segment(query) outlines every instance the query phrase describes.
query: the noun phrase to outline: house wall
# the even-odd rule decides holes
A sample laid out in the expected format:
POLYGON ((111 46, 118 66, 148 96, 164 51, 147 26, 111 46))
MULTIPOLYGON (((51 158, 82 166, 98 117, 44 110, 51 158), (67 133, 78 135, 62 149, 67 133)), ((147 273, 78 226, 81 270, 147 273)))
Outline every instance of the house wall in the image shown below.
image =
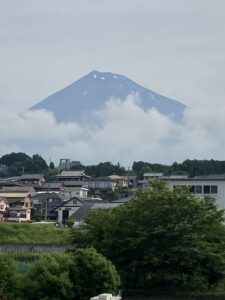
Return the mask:
POLYGON ((5 212, 7 206, 5 202, 6 201, 0 201, 0 212, 5 212))
POLYGON ((3 222, 4 222, 4 217, 3 213, 0 212, 0 223, 3 222))
POLYGON ((93 189, 108 189, 106 188, 114 190, 116 185, 116 183, 115 182, 107 181, 87 181, 88 188, 93 189))
POLYGON ((9 209, 9 217, 6 219, 9 221, 20 222, 18 223, 22 222, 26 222, 31 220, 31 211, 28 209, 23 211, 20 210, 16 211, 17 210, 10 211, 9 209))
POLYGON ((64 194, 68 194, 69 197, 74 197, 79 196, 77 197, 87 198, 88 190, 88 189, 81 187, 65 187, 64 194))
POLYGON ((167 185, 171 190, 178 186, 194 187, 194 194, 199 197, 209 196, 213 196, 215 198, 218 205, 220 209, 225 209, 225 181, 219 180, 199 180, 191 179, 189 180, 167 180, 167 185), (204 190, 204 186, 210 186, 209 193, 205 193, 204 190), (200 188, 196 188, 196 186, 200 187, 201 185, 202 189, 202 192, 200 192, 200 188), (218 188, 210 188, 213 186, 218 188), (214 192, 217 189, 217 193, 214 192))
POLYGON ((63 211, 66 210, 67 210, 69 215, 68 214, 68 218, 76 211, 80 208, 78 207, 61 207, 57 209, 58 215, 58 223, 62 224, 63 222, 63 211))
POLYGON ((123 188, 124 187, 128 187, 128 180, 122 179, 118 179, 120 180, 116 180, 116 182, 118 187, 122 187, 123 188))

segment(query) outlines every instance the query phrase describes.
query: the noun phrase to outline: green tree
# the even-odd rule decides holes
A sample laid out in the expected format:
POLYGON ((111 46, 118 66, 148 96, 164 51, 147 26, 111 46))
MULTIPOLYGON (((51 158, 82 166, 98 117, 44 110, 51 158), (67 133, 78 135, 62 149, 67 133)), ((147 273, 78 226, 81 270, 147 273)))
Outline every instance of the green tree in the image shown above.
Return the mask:
POLYGON ((96 177, 108 176, 114 174, 121 175, 125 175, 126 173, 126 172, 125 168, 119 165, 119 163, 116 165, 114 165, 110 162, 105 162, 103 163, 99 163, 98 165, 94 165, 86 166, 85 169, 86 173, 91 176, 96 177))
POLYGON ((73 285, 69 277, 69 270, 71 263, 71 256, 64 254, 47 254, 42 256, 39 260, 35 261, 31 268, 25 274, 22 281, 22 295, 21 299, 26 300, 63 300, 67 300, 74 299, 73 289, 73 285))
POLYGON ((88 249, 79 249, 68 254, 45 254, 32 265, 25 274, 20 275, 20 285, 17 285, 17 290, 15 294, 18 294, 16 299, 31 300, 69 300, 73 299, 80 300, 86 300, 102 292, 115 292, 120 284, 120 279, 114 266, 104 257, 96 252, 94 248, 88 249))
POLYGON ((52 169, 56 168, 55 167, 54 163, 52 162, 50 162, 49 168, 52 169))
POLYGON ((49 169, 48 168, 46 161, 38 154, 35 154, 32 156, 32 160, 34 164, 35 172, 45 172, 49 169))
POLYGON ((20 162, 24 162, 31 158, 26 154, 21 152, 16 153, 12 152, 13 153, 3 155, 0 159, 0 164, 4 164, 5 165, 10 166, 14 164, 20 162))
POLYGON ((16 265, 13 259, 6 255, 1 253, 0 258, 0 299, 13 299, 12 293, 15 285, 16 279, 16 265))
POLYGON ((103 256, 100 254, 98 254, 94 248, 89 248, 85 249, 80 249, 76 250, 73 256, 70 272, 71 281, 72 281, 74 285, 74 289, 76 297, 76 300, 86 300, 101 293, 116 293, 120 283, 120 279, 118 274, 113 264, 103 256))
POLYGON ((134 199, 125 205, 112 210, 100 210, 92 213, 86 221, 86 225, 79 229, 74 229, 72 235, 74 245, 85 247, 93 246, 115 264, 121 274, 124 286, 129 289, 151 290, 157 292, 166 292, 172 294, 203 294, 213 290, 225 279, 225 236, 224 211, 218 209, 213 198, 207 197, 200 200, 186 190, 178 189, 171 191, 167 189, 164 182, 153 181, 151 190, 139 192, 134 199))

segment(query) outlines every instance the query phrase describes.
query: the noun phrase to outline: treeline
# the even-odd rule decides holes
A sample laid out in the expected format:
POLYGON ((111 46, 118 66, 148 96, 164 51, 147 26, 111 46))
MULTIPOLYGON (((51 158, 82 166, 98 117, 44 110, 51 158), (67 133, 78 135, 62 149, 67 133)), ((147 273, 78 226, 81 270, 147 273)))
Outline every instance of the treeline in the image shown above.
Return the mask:
MULTIPOLYGON (((178 175, 185 175, 192 177, 201 175, 220 174, 225 173, 225 161, 213 160, 192 160, 188 159, 180 163, 175 162, 171 165, 167 165, 140 161, 134 161, 131 170, 129 170, 119 164, 120 163, 114 164, 110 162, 102 162, 96 165, 86 165, 82 164, 72 167, 71 170, 85 170, 86 174, 93 177, 102 177, 114 174, 123 176, 124 175, 137 175, 137 179, 142 179, 145 172, 161 172, 165 175, 177 174, 178 175)), ((0 164, 7 167, 0 170, 0 177, 13 176, 17 176, 26 173, 44 173, 48 179, 54 179, 54 176, 59 173, 59 169, 55 167, 53 162, 48 166, 45 160, 39 154, 35 154, 32 156, 20 152, 18 153, 12 153, 4 155, 0 158, 0 164)))
POLYGON ((202 175, 219 174, 225 173, 225 161, 213 160, 214 159, 208 160, 192 160, 188 159, 180 163, 174 162, 172 165, 154 164, 142 161, 134 162, 132 168, 133 172, 140 178, 142 177, 143 173, 148 172, 161 172, 165 175, 177 174, 178 175, 187 175, 190 177, 198 176, 202 175))
POLYGON ((86 174, 87 174, 92 177, 100 177, 109 176, 113 174, 120 175, 125 175, 129 173, 125 168, 118 163, 117 164, 113 164, 110 162, 102 162, 96 165, 85 165, 81 164, 77 166, 71 168, 71 170, 85 170, 86 174))
POLYGON ((23 174, 24 172, 29 173, 43 173, 47 172, 48 168, 48 166, 46 162, 39 154, 35 154, 31 157, 28 155, 24 153, 18 152, 20 153, 14 153, 3 155, 0 159, 0 164, 4 166, 6 166, 6 168, 2 168, 1 173, 0 171, 1 176, 17 176, 23 174))

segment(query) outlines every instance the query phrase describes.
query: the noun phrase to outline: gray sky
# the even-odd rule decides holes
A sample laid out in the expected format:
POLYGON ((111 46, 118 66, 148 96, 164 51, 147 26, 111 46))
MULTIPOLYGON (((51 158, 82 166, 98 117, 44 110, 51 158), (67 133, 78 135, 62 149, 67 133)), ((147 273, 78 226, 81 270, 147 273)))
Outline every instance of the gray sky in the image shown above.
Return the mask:
MULTIPOLYGON (((147 145, 142 153, 135 152, 127 158, 121 154, 121 140, 118 140, 117 147, 112 154, 102 158, 129 164, 132 160, 167 161, 181 160, 187 157, 218 158, 223 160, 223 153, 218 148, 225 146, 223 133, 218 132, 223 124, 225 87, 224 83, 225 71, 225 0, 219 0, 78 0, 0 0, 0 80, 1 128, 8 130, 8 137, 2 137, 0 153, 21 150, 33 151, 40 148, 30 149, 29 144, 32 133, 26 137, 13 134, 14 127, 12 113, 16 114, 35 104, 52 93, 64 87, 94 69, 122 74, 147 87, 166 96, 179 100, 193 108, 192 117, 188 114, 185 126, 185 134, 180 134, 181 139, 187 134, 188 142, 173 142, 173 149, 178 149, 177 155, 170 155, 167 160, 164 153, 159 155, 162 139, 155 142, 158 147, 153 151, 147 145), (191 144, 199 141, 201 135, 201 147, 197 149, 189 149, 191 144), (219 124, 213 131, 207 120, 212 121, 212 127, 219 124), (196 128, 190 128, 196 123, 196 128)), ((74 138, 62 140, 60 146, 54 140, 39 151, 56 160, 64 154, 72 156, 72 149, 78 152, 76 159, 99 161, 99 148, 91 159, 88 153, 89 144, 85 146, 81 143, 74 148, 74 138), (77 150, 83 148, 82 153, 77 150)), ((23 125, 24 129, 34 116, 29 115, 23 125)), ((39 115, 38 124, 49 117, 39 115)), ((171 133, 164 133, 166 140, 171 139, 171 133)), ((96 138, 96 132, 90 134, 96 138)), ((157 126, 163 126, 161 121, 157 126)))

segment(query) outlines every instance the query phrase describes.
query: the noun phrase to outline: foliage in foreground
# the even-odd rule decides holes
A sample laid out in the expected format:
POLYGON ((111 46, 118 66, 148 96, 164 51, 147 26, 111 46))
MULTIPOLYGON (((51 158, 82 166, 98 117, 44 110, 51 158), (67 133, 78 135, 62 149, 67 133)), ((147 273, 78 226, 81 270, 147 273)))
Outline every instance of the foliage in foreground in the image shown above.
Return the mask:
POLYGON ((0 257, 0 299, 7 299, 7 297, 11 297, 12 287, 13 286, 16 279, 15 277, 16 273, 16 263, 9 257, 7 255, 1 254, 0 257))
POLYGON ((71 273, 71 279, 74 284, 75 288, 76 300, 83 300, 90 299, 90 297, 103 293, 115 293, 120 285, 120 279, 118 274, 113 264, 103 256, 97 253, 93 247, 88 249, 80 249, 76 250, 73 256, 73 263, 71 266, 70 275, 71 273))
POLYGON ((123 287, 128 289, 147 290, 157 293, 192 295, 214 293, 225 279, 225 235, 224 212, 218 209, 213 198, 207 197, 201 200, 181 188, 171 191, 165 187, 164 182, 153 182, 151 190, 138 193, 136 199, 121 207, 111 210, 99 210, 92 213, 86 221, 86 225, 79 229, 73 229, 72 241, 75 246, 86 247, 93 246, 115 264, 122 277, 123 287))
POLYGON ((59 254, 55 253, 43 255, 25 270, 16 270, 15 263, 11 258, 4 256, 0 261, 0 299, 15 300, 69 300, 73 299, 80 300, 86 300, 100 293, 107 292, 116 292, 120 283, 120 279, 114 266, 103 256, 97 253, 95 249, 92 248, 88 249, 79 249, 72 253, 66 254, 59 254))

